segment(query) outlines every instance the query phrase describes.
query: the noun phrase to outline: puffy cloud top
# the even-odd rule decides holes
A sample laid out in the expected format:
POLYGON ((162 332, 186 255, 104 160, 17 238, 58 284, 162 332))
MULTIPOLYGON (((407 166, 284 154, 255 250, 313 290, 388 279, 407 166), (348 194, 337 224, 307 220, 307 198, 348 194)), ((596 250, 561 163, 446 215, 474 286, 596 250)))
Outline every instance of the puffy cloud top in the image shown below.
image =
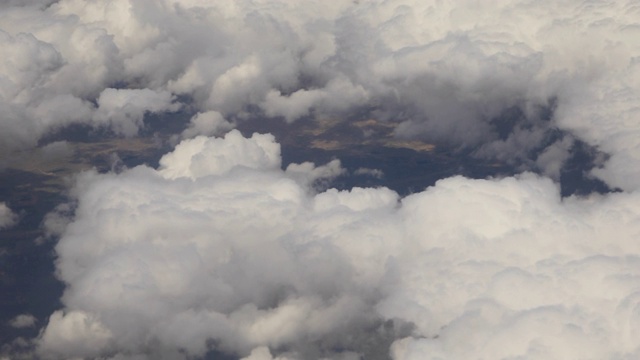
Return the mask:
POLYGON ((53 314, 37 343, 42 358, 144 358, 201 356, 212 348, 252 359, 353 358, 367 356, 398 359, 547 358, 630 358, 640 355, 636 334, 640 331, 637 291, 640 285, 638 235, 640 214, 638 193, 561 199, 556 183, 531 174, 497 180, 473 180, 457 177, 439 181, 435 186, 403 198, 385 188, 314 192, 308 179, 280 169, 279 148, 271 136, 254 134, 249 140, 234 131, 221 138, 199 137, 184 141, 163 158, 159 171, 143 166, 115 174, 83 173, 74 191, 79 204, 57 247, 59 277, 68 285, 63 297, 64 309, 53 314))
POLYGON ((182 141, 172 153, 167 154, 160 159, 160 174, 169 179, 175 179, 181 177, 188 177, 194 179, 211 175, 223 175, 235 168, 240 166, 258 170, 274 170, 279 169, 281 164, 280 151, 280 146, 271 135, 254 134, 250 139, 245 139, 236 129, 228 133, 222 138, 209 138, 202 136, 197 137, 190 141, 182 141))
POLYGON ((561 2, 512 0, 490 3, 465 0, 447 4, 437 1, 309 1, 304 6, 288 1, 237 1, 230 3, 207 1, 94 1, 30 1, 31 7, 5 2, 0 22, 0 45, 6 50, 0 65, 5 77, 0 82, 1 146, 11 149, 34 145, 36 140, 53 129, 77 122, 110 127, 119 134, 134 135, 143 123, 144 112, 176 111, 178 94, 206 116, 195 116, 183 136, 210 135, 229 129, 231 122, 255 115, 282 117, 289 122, 307 116, 340 116, 367 111, 369 116, 403 122, 397 133, 475 148, 476 155, 510 159, 534 158, 531 166, 554 176, 574 138, 581 139, 612 156, 595 174, 613 187, 637 189, 637 148, 638 116, 635 104, 640 87, 638 60, 640 49, 637 22, 639 9, 634 1, 599 1, 574 0, 561 2), (569 133, 565 139, 553 139, 556 128, 569 133), (552 151, 539 150, 550 145, 552 151))
POLYGON ((129 136, 134 136, 142 125, 145 112, 156 112, 176 111, 180 108, 179 104, 174 103, 174 97, 168 92, 164 91, 160 92, 156 92, 149 89, 105 89, 97 99, 98 107, 92 119, 98 123, 110 123, 114 131, 129 136))
MULTIPOLYGON (((249 359, 386 358, 401 359, 640 358, 639 253, 640 120, 636 101, 640 96, 640 6, 634 0, 500 1, 307 1, 304 5, 284 0, 235 1, 43 0, 0 3, 0 153, 33 146, 49 132, 75 123, 107 128, 122 136, 136 136, 149 114, 181 111, 193 115, 189 125, 173 138, 184 140, 161 159, 159 169, 142 166, 116 173, 83 172, 71 192, 78 204, 73 216, 50 215, 48 232, 59 232, 57 274, 67 285, 62 301, 65 307, 52 314, 36 342, 41 358, 133 359, 198 357, 213 349, 249 359), (549 178, 526 173, 511 178, 475 180, 455 176, 403 199, 386 188, 325 189, 327 181, 346 172, 338 160, 319 166, 311 163, 293 164, 283 170, 279 145, 271 135, 254 134, 250 139, 231 129, 239 120, 280 116, 286 123, 314 117, 370 117, 398 124, 395 135, 421 138, 468 150, 472 155, 515 163, 519 161, 549 178), (555 182, 575 145, 584 143, 604 155, 591 174, 621 192, 561 199, 555 182)), ((0 229, 14 225, 17 216, 0 202, 0 229)))

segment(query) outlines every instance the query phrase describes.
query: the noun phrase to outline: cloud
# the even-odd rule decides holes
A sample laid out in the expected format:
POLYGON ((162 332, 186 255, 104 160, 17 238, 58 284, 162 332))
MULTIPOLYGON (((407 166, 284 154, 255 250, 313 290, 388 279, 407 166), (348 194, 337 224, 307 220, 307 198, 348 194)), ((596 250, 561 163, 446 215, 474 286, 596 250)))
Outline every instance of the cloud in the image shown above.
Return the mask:
POLYGON ((59 236, 57 274, 68 285, 62 299, 65 308, 53 314, 37 343, 42 358, 141 356, 151 358, 162 351, 180 357, 201 356, 211 349, 251 358, 354 358, 358 356, 401 359, 422 358, 589 358, 634 357, 640 353, 635 336, 640 329, 637 312, 638 266, 638 193, 624 193, 562 198, 554 181, 528 173, 509 178, 481 180, 453 177, 403 199, 387 188, 314 191, 309 179, 298 174, 328 174, 311 164, 293 165, 282 171, 278 145, 269 134, 243 138, 235 129, 222 138, 198 137, 184 141, 160 160, 160 169, 139 166, 116 174, 81 173, 72 192, 78 206, 59 236))
POLYGON ((334 180, 338 177, 345 174, 346 170, 341 165, 341 161, 334 159, 325 165, 317 166, 310 162, 306 162, 299 164, 292 163, 287 166, 286 171, 287 175, 291 177, 300 183, 319 189, 325 188, 334 180))
POLYGON ((239 166, 254 169, 274 170, 279 168, 281 164, 280 151, 280 145, 276 143, 274 137, 269 134, 254 134, 250 139, 246 139, 236 130, 232 130, 222 138, 209 138, 202 136, 197 137, 190 141, 184 141, 177 146, 174 152, 167 154, 160 159, 160 172, 166 177, 172 179, 184 177, 195 179, 210 175, 222 175, 230 170, 239 166))
POLYGON ((64 357, 68 354, 73 354, 72 356, 81 358, 88 357, 93 357, 96 352, 100 350, 112 336, 108 329, 104 328, 92 315, 81 311, 72 311, 64 314, 60 311, 57 311, 51 315, 46 329, 41 335, 40 350, 48 354, 44 357, 64 357))
POLYGON ((0 6, 4 7, 17 6, 48 6, 56 2, 58 0, 7 0, 0 3, 0 6))
POLYGON ((9 228, 15 225, 18 221, 18 215, 11 210, 4 202, 0 202, 0 229, 4 229, 9 228))
POLYGON ((108 123, 114 132, 127 136, 133 136, 137 134, 138 129, 143 126, 143 118, 146 113, 173 112, 178 111, 181 105, 174 102, 175 98, 168 91, 156 92, 149 89, 114 89, 111 88, 103 90, 97 100, 98 106, 92 120, 97 124, 108 123))
POLYGON ((266 115, 271 117, 280 116, 284 117, 289 123, 302 117, 310 115, 313 108, 318 107, 332 110, 337 112, 360 106, 365 105, 368 99, 369 95, 365 88, 361 86, 352 84, 348 79, 340 78, 336 78, 329 82, 324 89, 300 89, 288 96, 284 96, 277 90, 272 90, 267 93, 264 101, 261 105, 266 115))
POLYGON ((375 178, 380 179, 384 177, 384 172, 378 169, 374 169, 361 167, 362 168, 359 168, 354 171, 354 175, 367 176, 369 176, 375 178))
POLYGON ((232 129, 234 125, 226 121, 220 113, 216 111, 208 111, 203 113, 199 113, 192 117, 188 128, 183 131, 182 138, 191 138, 200 135, 208 136, 219 135, 232 129))
POLYGON ((492 4, 463 0, 450 5, 434 1, 310 2, 303 7, 284 1, 218 3, 209 1, 93 1, 62 0, 55 2, 34 2, 24 7, 12 2, 6 4, 0 24, 5 55, 0 65, 7 78, 1 83, 3 145, 9 149, 33 146, 46 133, 75 122, 108 127, 117 133, 129 136, 137 134, 147 112, 177 111, 179 99, 202 116, 195 116, 183 136, 210 135, 229 128, 215 113, 231 123, 253 116, 281 117, 289 122, 308 117, 348 117, 359 113, 401 123, 396 135, 418 137, 473 151, 475 156, 500 160, 557 177, 558 167, 564 164, 560 149, 564 143, 549 141, 560 131, 610 155, 610 161, 591 173, 614 187, 635 190, 638 168, 626 165, 637 156, 635 100, 640 87, 636 59, 640 51, 633 1, 603 1, 596 4, 580 0, 558 3, 513 0, 492 4))
MULTIPOLYGON (((256 344, 284 346, 301 341, 300 333, 313 339, 334 331, 358 331, 357 324, 372 325, 377 319, 364 310, 372 308, 366 301, 371 295, 362 296, 351 271, 330 244, 316 243, 310 237, 305 244, 286 233, 295 230, 295 219, 306 217, 307 190, 280 170, 279 147, 270 136, 256 135, 246 140, 233 130, 223 139, 196 138, 182 142, 174 152, 162 157, 160 170, 139 167, 114 175, 94 192, 103 175, 88 172, 76 189, 80 201, 75 221, 68 225, 58 246, 60 277, 80 286, 69 286, 64 297, 68 309, 53 316, 41 340, 41 356, 95 356, 118 352, 145 353, 147 338, 169 349, 183 349, 193 355, 205 353, 209 339, 219 342, 222 350, 247 354, 256 344), (98 340, 77 337, 82 344, 91 343, 94 353, 86 354, 88 346, 72 344, 74 328, 91 338, 94 329, 98 340), (92 218, 96 212, 111 212, 106 200, 116 206, 110 220, 92 218), (139 200, 152 206, 135 219, 129 218, 130 211, 138 211, 139 200), (82 214, 101 229, 91 229, 82 223, 82 214), (94 234, 96 241, 86 242, 83 228, 94 234), (81 317, 92 321, 81 321, 91 329, 76 327, 81 317), (175 198, 164 192, 173 187, 175 198), (136 193, 134 199, 120 191, 136 193), (87 293, 85 286, 97 286, 87 293)), ((377 203, 358 205, 359 199, 343 203, 373 210, 395 205, 396 197, 386 190, 384 196, 376 195, 377 203)), ((337 346, 346 340, 337 337, 324 346, 337 346)), ((327 212, 335 201, 323 201, 321 208, 327 212)), ((346 192, 338 198, 350 197, 346 192)))
POLYGON ((10 321, 10 325, 15 328, 19 328, 32 327, 36 324, 37 320, 33 315, 29 314, 20 314, 10 321))
POLYGON ((65 89, 60 89, 54 84, 57 77, 65 66, 64 60, 60 54, 52 45, 36 39, 32 34, 19 34, 12 36, 4 32, 0 32, 0 40, 8 50, 0 65, 6 75, 0 83, 0 92, 2 96, 0 107, 5 115, 0 123, 3 135, 0 147, 6 151, 35 146, 38 139, 50 132, 72 123, 82 122, 91 116, 92 106, 89 102, 65 89))
MULTIPOLYGON (((640 176, 637 99, 640 91, 638 9, 634 1, 505 1, 494 3, 471 1, 309 1, 304 5, 278 0, 221 2, 205 1, 59 0, 3 3, 0 19, 0 113, 0 152, 37 146, 46 135, 73 123, 106 128, 122 136, 135 136, 149 119, 145 115, 183 110, 192 121, 173 138, 185 140, 161 159, 159 168, 139 167, 113 174, 83 173, 73 191, 79 207, 68 217, 72 205, 63 205, 46 219, 47 232, 59 234, 57 273, 67 285, 63 309, 52 314, 38 341, 41 357, 123 358, 202 355, 211 348, 249 358, 348 358, 360 355, 396 358, 638 358, 637 270, 637 193, 640 176), (398 124, 395 136, 419 138, 558 180, 578 145, 603 156, 586 171, 622 192, 585 198, 562 198, 554 181, 527 173, 512 178, 480 180, 453 177, 403 199, 387 188, 323 189, 344 171, 337 160, 324 165, 301 163, 282 168, 280 149, 273 136, 257 134, 247 139, 231 129, 234 123, 266 116, 292 122, 307 118, 374 118, 398 124)), ((0 207, 0 228, 15 224, 16 216, 4 203, 0 207)))

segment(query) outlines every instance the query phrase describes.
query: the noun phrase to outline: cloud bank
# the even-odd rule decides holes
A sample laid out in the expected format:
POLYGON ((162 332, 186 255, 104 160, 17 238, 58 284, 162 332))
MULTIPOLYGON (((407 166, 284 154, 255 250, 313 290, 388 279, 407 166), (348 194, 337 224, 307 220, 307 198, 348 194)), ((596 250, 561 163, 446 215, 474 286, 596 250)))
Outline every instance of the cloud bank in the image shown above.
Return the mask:
POLYGON ((134 136, 144 124, 144 113, 173 112, 185 105, 194 115, 183 136, 210 135, 227 130, 237 121, 252 117, 280 117, 289 122, 308 117, 363 116, 402 123, 398 136, 412 136, 473 150, 477 156, 525 164, 525 168, 556 176, 577 138, 612 156, 608 162, 592 173, 614 187, 636 190, 639 168, 627 165, 637 160, 637 100, 640 84, 637 59, 640 54, 637 20, 639 9, 634 1, 593 1, 535 2, 514 0, 487 4, 464 0, 449 5, 436 1, 309 1, 303 6, 284 0, 219 2, 195 0, 185 1, 97 1, 61 0, 56 2, 4 3, 0 23, 0 42, 5 52, 0 67, 5 76, 0 84, 0 108, 4 115, 0 123, 3 148, 13 149, 32 146, 46 133, 76 122, 108 128, 121 135, 134 136))
MULTIPOLYGON (((306 1, 304 7, 289 1, 58 0, 0 3, 0 152, 34 147, 46 135, 76 123, 107 129, 121 136, 137 136, 152 115, 183 111, 192 120, 174 139, 184 140, 154 168, 143 166, 116 173, 80 175, 72 193, 77 205, 71 218, 63 210, 46 218, 47 229, 61 237, 56 249, 58 276, 67 284, 62 309, 52 314, 35 343, 41 358, 178 359, 202 356, 212 349, 248 359, 387 358, 399 359, 540 358, 630 359, 639 357, 638 262, 639 113, 640 7, 633 1, 455 1, 306 1), (396 136, 415 137, 537 172, 501 179, 473 180, 455 176, 403 199, 387 188, 325 189, 329 181, 345 172, 340 162, 292 164, 283 170, 280 149, 273 136, 256 134, 247 139, 231 129, 240 121, 277 116, 288 122, 334 117, 348 120, 370 118, 397 123, 396 136), (556 181, 574 150, 586 143, 596 164, 590 174, 621 192, 561 199, 556 181)), ((15 221, 5 204, 0 227, 15 221)))
POLYGON ((375 358, 411 359, 532 358, 635 358, 640 354, 637 338, 639 331, 640 246, 635 236, 640 232, 640 200, 637 193, 618 193, 581 198, 560 198, 557 183, 527 172, 514 178, 479 180, 455 177, 439 181, 435 186, 403 198, 387 188, 315 191, 300 172, 329 174, 310 165, 297 165, 281 170, 280 147, 269 134, 243 138, 235 129, 223 138, 198 137, 184 141, 161 159, 159 169, 142 166, 116 173, 83 172, 72 192, 78 204, 73 218, 49 216, 50 224, 67 220, 56 247, 58 276, 67 284, 62 309, 53 314, 37 343, 39 353, 44 359, 83 358, 135 359, 144 358, 179 359, 204 355, 211 349, 250 359, 375 358))

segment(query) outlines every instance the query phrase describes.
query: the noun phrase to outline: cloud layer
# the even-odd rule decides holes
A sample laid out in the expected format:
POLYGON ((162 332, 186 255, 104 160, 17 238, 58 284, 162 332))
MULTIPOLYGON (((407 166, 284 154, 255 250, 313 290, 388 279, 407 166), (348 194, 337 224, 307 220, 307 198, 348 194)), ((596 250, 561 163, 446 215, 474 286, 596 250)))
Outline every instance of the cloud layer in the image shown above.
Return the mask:
MULTIPOLYGON (((62 299, 65 307, 52 315, 37 344, 42 358, 177 358, 202 355, 212 348, 251 359, 295 358, 376 358, 411 359, 528 358, 632 358, 640 355, 636 339, 640 329, 638 303, 640 247, 635 237, 640 231, 640 202, 636 193, 561 199, 556 183, 532 174, 498 180, 474 180, 458 177, 443 180, 422 192, 402 198, 388 188, 314 191, 300 173, 316 171, 311 165, 280 168, 279 146, 269 134, 244 137, 234 130, 222 138, 199 137, 181 142, 172 153, 163 156, 159 170, 141 166, 116 174, 83 173, 73 191, 78 204, 56 247, 58 275, 68 286, 62 299)), ((51 215, 50 224, 66 219, 51 215)))
POLYGON ((640 54, 637 20, 640 10, 634 1, 592 1, 536 2, 515 0, 484 4, 466 0, 447 5, 437 1, 311 1, 302 6, 286 1, 237 1, 230 3, 207 1, 96 1, 62 0, 57 2, 5 3, 0 22, 0 42, 5 52, 0 67, 5 76, 0 84, 2 118, 0 125, 3 147, 11 149, 32 145, 47 132, 75 122, 108 127, 120 134, 134 136, 142 125, 144 113, 177 111, 183 101, 195 114, 184 136, 207 135, 230 129, 230 123, 254 116, 283 117, 287 122, 306 117, 346 116, 356 114, 403 123, 397 133, 477 150, 475 155, 528 164, 528 168, 554 176, 578 137, 612 156, 609 162, 593 173, 613 187, 636 189, 639 168, 627 165, 637 158, 637 110, 635 104, 640 86, 637 58, 640 54), (565 133, 558 138, 557 128, 565 133))
MULTIPOLYGON (((67 285, 62 309, 52 314, 35 343, 41 358, 178 359, 201 356, 212 349, 250 359, 385 358, 401 359, 538 358, 632 359, 640 356, 637 340, 640 331, 638 255, 640 163, 638 99, 640 95, 640 8, 635 1, 453 1, 306 1, 304 7, 290 1, 266 0, 213 1, 201 0, 58 0, 0 3, 0 153, 37 146, 46 135, 75 123, 106 128, 121 136, 137 136, 151 114, 182 112, 192 120, 172 138, 184 140, 154 168, 143 166, 116 173, 81 173, 71 193, 78 206, 69 218, 67 204, 46 218, 47 231, 59 234, 57 274, 67 285), (272 135, 258 133, 247 139, 232 129, 240 121, 278 116, 288 123, 316 118, 373 119, 397 123, 396 136, 418 138, 536 172, 502 179, 473 180, 455 176, 403 199, 387 188, 354 188, 349 191, 325 190, 329 181, 345 172, 338 159, 327 164, 292 164, 283 170, 279 146, 272 135), (588 148, 596 166, 588 173, 621 192, 561 199, 556 182, 565 163, 579 145, 588 148)), ((0 202, 0 229, 15 224, 16 215, 0 202)))

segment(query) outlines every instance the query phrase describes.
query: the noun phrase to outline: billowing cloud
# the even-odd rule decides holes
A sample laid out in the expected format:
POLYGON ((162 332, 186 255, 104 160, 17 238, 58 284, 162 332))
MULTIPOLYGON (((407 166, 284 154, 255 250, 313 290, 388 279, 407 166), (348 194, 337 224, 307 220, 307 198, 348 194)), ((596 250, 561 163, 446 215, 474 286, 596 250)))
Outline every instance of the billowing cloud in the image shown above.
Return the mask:
MULTIPOLYGON (((67 286, 63 299, 64 308, 52 314, 36 342, 42 358, 185 358, 202 355, 211 349, 250 359, 383 358, 405 359, 534 358, 639 358, 638 263, 639 112, 640 7, 633 0, 505 1, 307 1, 304 5, 282 0, 239 1, 177 0, 52 1, 2 2, 0 17, 0 153, 36 146, 45 135, 74 123, 107 128, 119 135, 136 136, 149 115, 183 110, 192 120, 172 138, 184 140, 161 159, 158 169, 143 166, 112 173, 83 172, 71 193, 76 203, 64 205, 46 219, 47 232, 59 234, 57 272, 67 286), (404 198, 386 188, 325 189, 331 180, 346 173, 340 162, 292 164, 283 170, 279 146, 272 135, 258 133, 247 139, 232 128, 242 120, 276 116, 289 123, 310 118, 375 119, 396 124, 395 136, 417 138, 511 165, 524 173, 513 178, 474 180, 455 176, 404 198), (587 148, 595 163, 588 173, 621 192, 561 199, 556 181, 578 147, 587 148)), ((0 228, 15 224, 16 216, 3 202, 0 206, 0 228)))
POLYGON ((141 166, 115 174, 82 173, 73 190, 78 205, 56 248, 58 276, 68 285, 63 297, 64 308, 52 315, 37 344, 42 358, 153 358, 165 353, 180 358, 200 356, 213 349, 249 359, 372 358, 414 359, 525 358, 632 358, 640 354, 636 338, 640 328, 638 309, 640 208, 637 193, 618 193, 581 198, 561 198, 555 182, 529 173, 506 179, 474 180, 461 177, 448 178, 423 191, 401 198, 388 188, 314 191, 309 179, 335 174, 336 164, 318 167, 305 163, 280 169, 280 147, 269 134, 244 138, 234 130, 222 138, 199 137, 181 142, 174 151, 162 157, 159 170, 141 166))
POLYGON ((132 135, 142 126, 145 112, 176 111, 178 98, 198 113, 182 136, 210 135, 228 129, 235 121, 254 116, 281 117, 290 122, 303 117, 346 116, 358 114, 401 123, 396 135, 417 137, 473 150, 474 156, 494 158, 555 176, 566 159, 562 152, 577 138, 612 156, 608 162, 592 173, 614 187, 635 190, 638 168, 627 165, 636 158, 638 123, 635 103, 640 87, 637 61, 640 51, 635 1, 570 1, 560 3, 512 0, 498 3, 479 3, 469 0, 446 4, 436 1, 310 1, 303 6, 287 1, 237 1, 230 4, 210 1, 94 1, 62 0, 29 3, 34 6, 19 6, 14 2, 7 3, 0 19, 0 41, 6 54, 0 62, 5 78, 0 84, 3 146, 10 148, 32 146, 48 131, 76 122, 110 127, 117 133, 132 135))
POLYGON ((169 92, 157 92, 147 89, 113 89, 109 88, 104 90, 97 99, 98 106, 93 118, 94 122, 100 124, 109 124, 114 132, 127 136, 131 136, 136 135, 138 129, 143 126, 143 118, 146 113, 170 112, 177 111, 181 105, 174 102, 174 98, 169 92))

